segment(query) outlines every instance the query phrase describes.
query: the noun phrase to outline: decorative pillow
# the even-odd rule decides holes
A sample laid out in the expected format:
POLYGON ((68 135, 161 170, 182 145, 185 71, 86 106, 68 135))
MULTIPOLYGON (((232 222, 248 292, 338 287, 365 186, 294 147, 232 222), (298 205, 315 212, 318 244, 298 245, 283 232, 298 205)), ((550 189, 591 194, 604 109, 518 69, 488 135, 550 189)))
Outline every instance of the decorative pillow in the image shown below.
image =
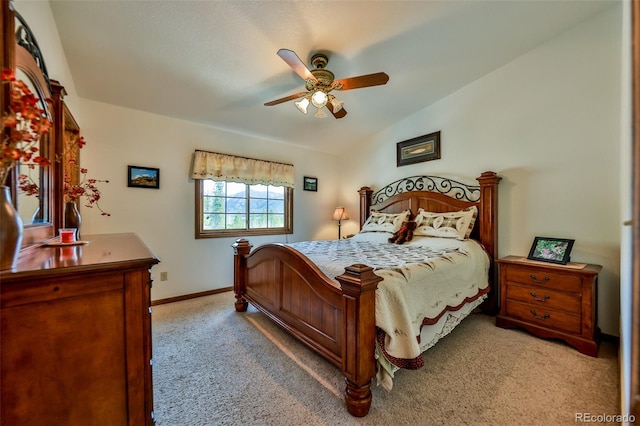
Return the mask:
POLYGON ((412 211, 408 210, 401 213, 393 214, 382 213, 372 210, 370 215, 363 226, 360 232, 388 232, 393 233, 398 231, 401 227, 403 222, 409 220, 412 211))
POLYGON ((414 232, 414 235, 463 239, 468 239, 475 223, 477 217, 478 211, 474 205, 463 210, 455 212, 438 213, 426 211, 420 208, 415 220, 418 225, 414 232))

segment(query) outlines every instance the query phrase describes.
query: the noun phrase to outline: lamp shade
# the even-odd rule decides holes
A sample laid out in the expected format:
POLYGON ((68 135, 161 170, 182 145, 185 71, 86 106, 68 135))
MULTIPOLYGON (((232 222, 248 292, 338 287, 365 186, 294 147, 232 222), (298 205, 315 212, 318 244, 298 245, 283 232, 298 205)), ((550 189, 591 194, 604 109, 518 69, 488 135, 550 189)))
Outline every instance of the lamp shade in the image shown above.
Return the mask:
POLYGON ((303 98, 303 99, 294 103, 298 110, 304 114, 307 114, 307 108, 309 104, 309 100, 307 98, 303 98))
POLYGON ((315 115, 313 115, 317 118, 326 118, 327 116, 327 115, 323 108, 318 108, 315 115))
POLYGON ((330 96, 330 103, 332 104, 333 108, 333 112, 336 113, 340 111, 343 107, 344 102, 339 100, 333 96, 330 96))
POLYGON ((332 220, 339 221, 343 220, 347 220, 350 218, 349 217, 344 207, 337 207, 334 211, 332 218, 332 220))

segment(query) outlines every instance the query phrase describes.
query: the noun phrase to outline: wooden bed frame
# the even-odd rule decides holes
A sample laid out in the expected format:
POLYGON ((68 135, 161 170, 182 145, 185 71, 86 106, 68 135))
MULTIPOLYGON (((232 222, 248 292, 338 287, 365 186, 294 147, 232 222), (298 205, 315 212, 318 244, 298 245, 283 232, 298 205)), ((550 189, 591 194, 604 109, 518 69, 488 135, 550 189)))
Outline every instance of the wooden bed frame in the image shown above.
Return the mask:
MULTIPOLYGON (((358 417, 366 416, 373 400, 370 388, 376 372, 375 349, 376 328, 375 323, 375 291, 381 278, 374 274, 373 269, 363 264, 355 264, 345 268, 344 273, 336 278, 339 284, 328 278, 305 256, 284 244, 265 244, 251 251, 252 246, 245 238, 234 242, 234 275, 235 309, 239 312, 246 312, 249 302, 305 344, 340 368, 346 380, 345 400, 349 413, 358 417)), ((364 224, 372 208, 380 212, 397 213, 410 208, 415 215, 419 207, 436 212, 457 211, 472 205, 478 206, 478 217, 471 237, 482 243, 491 258, 490 284, 497 283, 493 259, 497 256, 497 230, 498 184, 501 178, 493 172, 485 172, 478 178, 479 186, 469 186, 451 179, 429 176, 412 177, 397 181, 374 193, 369 187, 360 188, 360 227, 364 224)), ((495 314, 498 308, 498 286, 495 285, 483 305, 484 312, 495 314)))

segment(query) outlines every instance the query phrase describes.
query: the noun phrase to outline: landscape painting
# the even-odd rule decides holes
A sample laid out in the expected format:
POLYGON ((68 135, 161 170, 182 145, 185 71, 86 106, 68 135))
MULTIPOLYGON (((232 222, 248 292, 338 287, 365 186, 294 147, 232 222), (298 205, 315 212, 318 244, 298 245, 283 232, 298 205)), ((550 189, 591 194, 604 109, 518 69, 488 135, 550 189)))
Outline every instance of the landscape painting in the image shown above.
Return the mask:
POLYGON ((128 166, 128 187, 133 187, 150 188, 159 189, 160 172, 158 168, 154 168, 135 166, 128 166))

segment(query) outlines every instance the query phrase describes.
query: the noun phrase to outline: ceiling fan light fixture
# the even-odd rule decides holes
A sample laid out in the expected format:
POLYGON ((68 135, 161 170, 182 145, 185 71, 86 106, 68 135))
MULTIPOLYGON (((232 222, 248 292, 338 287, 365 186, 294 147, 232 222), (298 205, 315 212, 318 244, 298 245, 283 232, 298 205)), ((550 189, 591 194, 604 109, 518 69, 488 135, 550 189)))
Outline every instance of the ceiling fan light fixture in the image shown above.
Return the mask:
POLYGON ((294 103, 298 110, 304 114, 307 114, 307 110, 309 103, 310 103, 308 97, 307 99, 306 97, 301 100, 294 103))
POLYGON ((335 75, 326 68, 328 57, 325 53, 317 53, 311 57, 311 63, 316 69, 310 70, 293 50, 287 49, 279 49, 277 54, 295 73, 305 81, 305 91, 300 92, 265 103, 264 106, 272 106, 291 101, 295 101, 296 108, 306 115, 310 103, 317 108, 316 117, 323 118, 327 116, 325 112, 320 110, 327 107, 336 120, 345 117, 347 112, 344 108, 343 102, 337 99, 330 93, 335 90, 349 90, 384 85, 389 81, 389 76, 383 72, 369 74, 335 80, 335 75))
POLYGON ((330 102, 333 107, 333 112, 336 113, 343 109, 344 102, 339 100, 334 96, 330 95, 330 102))
POLYGON ((311 98, 311 102, 315 107, 320 109, 326 105, 328 100, 328 95, 324 92, 320 90, 316 90, 312 95, 311 98))
POLYGON ((327 116, 327 115, 322 107, 318 107, 320 108, 317 108, 317 111, 315 115, 316 118, 326 118, 327 116))

